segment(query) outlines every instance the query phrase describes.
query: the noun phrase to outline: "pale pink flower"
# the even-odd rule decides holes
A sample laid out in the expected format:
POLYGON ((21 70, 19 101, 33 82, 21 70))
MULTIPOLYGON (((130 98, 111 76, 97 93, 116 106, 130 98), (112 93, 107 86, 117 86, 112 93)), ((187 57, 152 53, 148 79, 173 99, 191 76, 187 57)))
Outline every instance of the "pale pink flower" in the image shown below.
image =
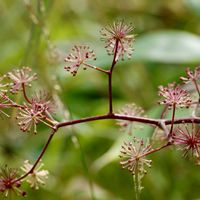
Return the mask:
POLYGON ((116 42, 118 42, 117 53, 116 59, 117 61, 119 57, 121 57, 123 61, 125 54, 126 54, 128 58, 132 58, 131 57, 133 50, 132 45, 135 39, 134 35, 131 34, 134 29, 132 25, 133 24, 125 24, 123 20, 121 21, 117 21, 110 25, 110 26, 103 28, 102 29, 100 32, 102 36, 102 40, 105 41, 106 45, 105 48, 107 49, 108 55, 114 55, 116 48, 116 42))
POLYGON ((22 84, 24 84, 26 86, 31 86, 31 82, 37 79, 37 77, 36 73, 32 74, 30 74, 32 70, 30 70, 32 69, 28 67, 24 67, 21 69, 16 69, 11 72, 9 72, 7 73, 8 79, 9 77, 12 81, 13 82, 11 86, 11 92, 14 93, 15 93, 22 89, 22 84))
POLYGON ((64 68, 68 71, 74 76, 75 76, 80 66, 83 65, 83 69, 85 69, 87 68, 87 64, 86 62, 91 60, 95 60, 96 59, 95 54, 93 50, 91 50, 89 46, 81 45, 83 46, 78 45, 80 46, 75 45, 72 49, 72 51, 67 57, 66 55, 65 62, 67 63, 65 67, 64 68))
POLYGON ((190 71, 190 68, 187 68, 186 71, 187 77, 182 77, 180 78, 183 82, 187 84, 187 83, 195 81, 198 81, 200 77, 200 66, 196 67, 193 72, 191 69, 190 71))
POLYGON ((158 95, 163 97, 163 100, 159 101, 160 104, 164 104, 167 105, 169 109, 171 108, 175 105, 179 107, 189 107, 191 105, 192 101, 192 100, 188 92, 180 87, 181 86, 174 84, 176 83, 171 83, 170 85, 169 83, 167 87, 159 86, 159 90, 158 95))

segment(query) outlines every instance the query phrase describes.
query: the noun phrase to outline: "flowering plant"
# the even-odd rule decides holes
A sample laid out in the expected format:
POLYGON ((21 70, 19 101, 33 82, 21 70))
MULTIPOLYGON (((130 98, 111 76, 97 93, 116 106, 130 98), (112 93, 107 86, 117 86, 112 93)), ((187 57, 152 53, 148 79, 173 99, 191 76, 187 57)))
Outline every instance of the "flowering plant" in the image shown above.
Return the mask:
POLYGON ((132 24, 127 24, 123 21, 117 21, 112 24, 102 29, 101 32, 102 39, 105 43, 108 54, 113 57, 109 70, 104 69, 87 62, 96 60, 95 52, 89 46, 83 45, 75 45, 65 59, 66 65, 64 69, 68 71, 74 76, 78 73, 78 69, 83 65, 83 69, 91 68, 107 76, 108 84, 108 112, 104 114, 78 119, 58 122, 54 117, 56 110, 56 103, 47 93, 42 91, 35 93, 30 97, 27 93, 27 87, 30 87, 33 81, 37 80, 37 75, 28 67, 23 67, 19 69, 15 69, 0 77, 0 110, 2 115, 9 116, 6 110, 10 108, 17 109, 16 119, 21 131, 28 132, 38 133, 37 125, 42 124, 46 125, 51 131, 48 139, 35 162, 32 165, 28 160, 24 161, 24 165, 19 169, 8 168, 7 165, 1 169, 0 176, 0 192, 7 197, 11 192, 25 197, 26 192, 21 189, 23 182, 27 182, 31 188, 39 189, 40 185, 44 185, 49 173, 47 170, 41 169, 43 166, 41 160, 55 135, 60 128, 82 123, 98 120, 115 119, 123 132, 126 128, 131 136, 133 123, 148 124, 163 131, 164 144, 158 146, 154 146, 152 140, 145 141, 144 139, 133 136, 132 140, 123 143, 119 154, 121 161, 122 168, 127 168, 131 173, 134 179, 136 199, 138 199, 142 188, 142 179, 147 172, 147 168, 151 167, 152 163, 148 156, 170 146, 172 146, 183 151, 183 155, 194 159, 198 165, 200 162, 200 140, 199 127, 200 119, 197 112, 200 100, 199 84, 198 82, 200 78, 199 71, 199 67, 195 68, 193 72, 189 67, 186 72, 187 77, 181 77, 183 84, 194 83, 195 90, 198 95, 198 99, 194 99, 190 93, 181 85, 174 83, 159 87, 158 95, 162 98, 159 102, 164 108, 160 119, 155 119, 146 117, 142 108, 138 107, 134 104, 127 105, 118 112, 114 112, 113 106, 112 79, 115 66, 121 59, 124 60, 126 56, 130 59, 133 52, 133 44, 135 37, 132 32, 134 29, 132 24), (190 107, 193 108, 192 117, 180 118, 176 118, 176 112, 177 108, 186 109, 190 107), (14 100, 13 95, 22 92, 24 102, 20 103, 14 100), (172 109, 171 119, 166 119, 165 114, 172 109))

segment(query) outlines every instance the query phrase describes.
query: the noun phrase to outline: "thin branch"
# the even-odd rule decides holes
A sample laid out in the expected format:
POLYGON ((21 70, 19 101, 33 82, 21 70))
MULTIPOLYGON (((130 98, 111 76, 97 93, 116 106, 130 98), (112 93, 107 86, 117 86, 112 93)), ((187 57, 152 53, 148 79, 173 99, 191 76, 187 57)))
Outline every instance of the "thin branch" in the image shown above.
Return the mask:
POLYGON ((25 178, 30 174, 34 172, 34 170, 41 159, 46 151, 50 143, 53 138, 54 134, 55 136, 56 131, 54 130, 53 129, 51 134, 50 134, 48 139, 41 152, 33 166, 28 172, 17 179, 16 179, 12 182, 15 183, 25 178))
POLYGON ((26 93, 25 85, 26 84, 22 83, 22 88, 24 97, 26 101, 30 104, 32 103, 28 97, 26 93))
POLYGON ((112 102, 113 104, 112 99, 112 74, 114 67, 116 63, 116 60, 118 49, 119 40, 116 40, 114 54, 112 63, 111 67, 109 71, 108 82, 108 90, 109 96, 108 94, 109 98, 109 114, 112 114, 113 112, 113 107, 112 102))
POLYGON ((107 70, 102 69, 98 67, 85 63, 82 64, 90 68, 97 70, 101 72, 103 72, 107 74, 109 74, 109 71, 107 70))

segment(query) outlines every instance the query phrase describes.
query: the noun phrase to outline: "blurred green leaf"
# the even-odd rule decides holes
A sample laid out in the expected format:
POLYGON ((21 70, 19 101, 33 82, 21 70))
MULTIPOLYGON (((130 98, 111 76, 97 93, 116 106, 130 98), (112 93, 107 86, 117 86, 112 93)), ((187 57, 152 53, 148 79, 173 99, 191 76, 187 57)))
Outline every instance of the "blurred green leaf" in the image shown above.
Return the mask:
POLYGON ((200 60, 200 38, 196 35, 187 32, 170 30, 168 31, 159 31, 151 33, 146 34, 140 37, 136 40, 135 48, 134 59, 138 61, 160 62, 167 63, 192 63, 199 62, 200 60))
POLYGON ((185 0, 186 5, 194 12, 196 13, 194 14, 197 14, 200 18, 200 1, 198 0, 185 0))

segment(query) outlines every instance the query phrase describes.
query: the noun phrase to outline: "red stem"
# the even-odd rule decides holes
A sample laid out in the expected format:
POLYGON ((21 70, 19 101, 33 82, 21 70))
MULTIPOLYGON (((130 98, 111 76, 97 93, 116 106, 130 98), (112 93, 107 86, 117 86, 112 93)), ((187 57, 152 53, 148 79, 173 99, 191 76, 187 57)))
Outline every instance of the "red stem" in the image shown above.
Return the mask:
POLYGON ((28 97, 26 93, 25 85, 26 84, 22 83, 22 88, 24 97, 26 101, 30 104, 32 103, 28 97))
POLYGON ((111 67, 108 73, 108 82, 109 92, 108 90, 109 96, 109 114, 113 114, 113 110, 112 99, 112 73, 115 65, 117 61, 116 60, 118 49, 119 40, 116 40, 115 46, 114 55, 111 67))
POLYGON ((170 131, 168 137, 169 139, 171 137, 173 129, 175 116, 176 105, 174 102, 173 107, 172 115, 171 126, 170 131))

